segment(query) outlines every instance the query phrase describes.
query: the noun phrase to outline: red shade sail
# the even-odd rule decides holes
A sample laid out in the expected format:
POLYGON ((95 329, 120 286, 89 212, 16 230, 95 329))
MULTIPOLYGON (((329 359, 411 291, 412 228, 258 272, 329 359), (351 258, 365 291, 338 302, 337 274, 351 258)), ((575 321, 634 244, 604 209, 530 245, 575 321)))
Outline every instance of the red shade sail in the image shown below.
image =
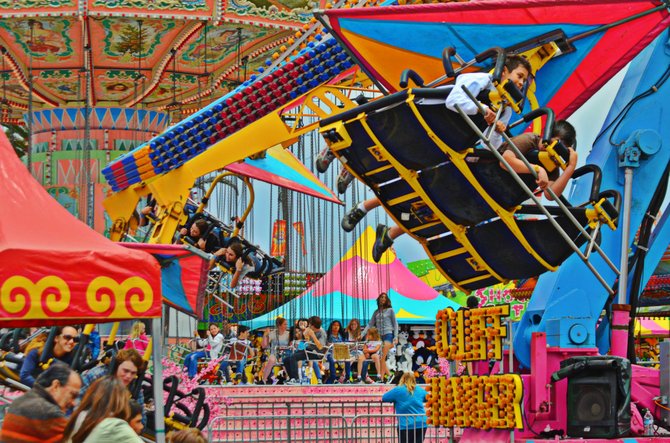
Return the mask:
POLYGON ((106 322, 125 319, 159 317, 161 313, 160 268, 156 260, 149 254, 117 245, 91 229, 68 212, 42 188, 17 157, 4 133, 0 132, 0 327, 38 326, 64 324, 106 322))

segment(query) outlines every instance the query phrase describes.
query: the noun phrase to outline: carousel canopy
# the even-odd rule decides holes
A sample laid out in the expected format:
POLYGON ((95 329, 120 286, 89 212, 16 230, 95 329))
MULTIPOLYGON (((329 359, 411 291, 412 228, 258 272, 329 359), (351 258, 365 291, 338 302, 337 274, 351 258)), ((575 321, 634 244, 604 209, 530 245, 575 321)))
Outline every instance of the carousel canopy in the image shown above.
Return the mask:
POLYGON ((5 135, 0 130, 0 193, 2 200, 0 207, 0 326, 9 327, 116 321, 124 319, 156 317, 161 316, 160 268, 156 260, 150 255, 141 251, 127 249, 108 240, 75 218, 43 189, 17 157, 5 135))
POLYGON ((1 110, 2 121, 18 121, 29 108, 29 92, 33 92, 33 109, 56 107, 84 107, 87 97, 90 106, 171 110, 179 110, 187 113, 222 95, 245 79, 265 62, 269 55, 289 39, 311 19, 311 9, 308 0, 261 2, 244 0, 232 2, 213 0, 148 2, 144 1, 60 0, 37 2, 30 0, 0 1, 1 110))

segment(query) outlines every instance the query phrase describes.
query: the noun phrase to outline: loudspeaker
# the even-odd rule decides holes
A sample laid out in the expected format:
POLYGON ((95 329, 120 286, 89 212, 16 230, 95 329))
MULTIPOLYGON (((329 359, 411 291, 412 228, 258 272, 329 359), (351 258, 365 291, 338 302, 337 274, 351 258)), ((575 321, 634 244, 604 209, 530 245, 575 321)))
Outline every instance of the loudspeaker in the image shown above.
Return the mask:
POLYGON ((616 438, 627 434, 630 429, 630 383, 631 373, 630 362, 625 359, 607 356, 603 357, 579 357, 567 360, 561 363, 561 367, 566 369, 575 368, 568 376, 567 407, 568 417, 567 434, 572 437, 605 438, 616 438))

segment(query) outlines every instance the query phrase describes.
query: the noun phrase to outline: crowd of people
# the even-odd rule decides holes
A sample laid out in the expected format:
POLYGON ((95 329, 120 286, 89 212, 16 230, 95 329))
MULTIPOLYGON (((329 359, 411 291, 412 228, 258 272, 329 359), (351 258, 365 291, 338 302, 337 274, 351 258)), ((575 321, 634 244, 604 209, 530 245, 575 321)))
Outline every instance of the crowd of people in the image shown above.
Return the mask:
MULTIPOLYGON (((146 365, 143 354, 149 343, 144 323, 136 321, 123 347, 109 359, 98 359, 101 347, 98 333, 92 334, 84 351, 93 367, 80 373, 71 368, 76 355, 76 347, 80 340, 80 327, 70 326, 56 327, 51 334, 37 334, 24 351, 23 363, 19 370, 20 382, 31 389, 11 403, 5 413, 0 439, 3 443, 26 442, 115 442, 141 442, 140 436, 147 422, 145 401, 142 386, 135 381, 141 378, 146 365), (45 360, 45 347, 51 348, 47 351, 45 360)), ((197 429, 183 434, 173 433, 168 442, 207 442, 197 429)))
MULTIPOLYGON (((129 372, 120 370, 93 380, 79 374, 63 362, 57 361, 37 376, 31 389, 11 403, 5 414, 0 435, 0 441, 8 443, 140 443, 144 441, 139 436, 144 428, 144 409, 141 399, 132 399, 128 386, 129 372)), ((167 441, 173 443, 206 443, 206 439, 198 429, 189 429, 168 434, 167 441)), ((129 359, 117 366, 133 367, 129 359)), ((138 351, 132 350, 129 355, 134 358, 138 351)))
POLYGON ((211 323, 203 338, 196 330, 193 342, 195 349, 184 357, 184 370, 193 378, 198 372, 198 368, 205 366, 208 361, 220 359, 217 377, 220 383, 297 384, 305 383, 305 379, 314 377, 317 383, 365 383, 388 382, 391 375, 386 363, 390 349, 397 343, 399 327, 387 293, 381 293, 377 299, 377 308, 363 330, 358 319, 351 319, 345 328, 339 320, 331 321, 328 328, 324 330, 321 318, 315 315, 307 319, 297 319, 290 328, 287 319, 279 317, 275 322, 275 328, 265 328, 257 346, 246 326, 240 325, 235 332, 225 319, 221 326, 211 323), (252 361, 257 369, 251 378, 245 369, 252 361), (346 350, 344 357, 335 352, 335 345, 345 346, 346 350), (370 363, 374 365, 374 378, 369 371, 370 363), (356 376, 352 376, 352 366, 356 367, 356 376))

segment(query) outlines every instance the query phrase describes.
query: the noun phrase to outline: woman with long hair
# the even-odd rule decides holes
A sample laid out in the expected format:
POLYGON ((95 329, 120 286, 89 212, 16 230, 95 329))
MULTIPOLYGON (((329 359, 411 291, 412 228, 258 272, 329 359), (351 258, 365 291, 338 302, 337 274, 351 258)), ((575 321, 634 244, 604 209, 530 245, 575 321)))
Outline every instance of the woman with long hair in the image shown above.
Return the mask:
POLYGON ((125 344, 124 349, 134 349, 138 351, 142 355, 143 355, 148 345, 149 340, 146 334, 146 325, 140 321, 136 321, 133 325, 130 333, 125 344))
POLYGON ((414 374, 410 372, 404 372, 400 379, 397 387, 385 393, 382 397, 382 402, 387 402, 394 403, 395 412, 398 416, 398 434, 400 443, 421 443, 423 442, 427 426, 425 408, 424 404, 427 393, 421 386, 417 386, 414 374))
POLYGON ((283 350, 288 347, 290 339, 290 332, 287 327, 288 325, 286 318, 278 317, 275 322, 276 327, 274 330, 266 329, 263 336, 261 345, 263 349, 269 350, 268 357, 264 367, 263 367, 262 378, 263 383, 271 383, 269 378, 273 369, 278 361, 282 361, 284 356, 283 350))
POLYGON ((344 335, 346 341, 355 342, 360 341, 362 337, 362 332, 360 322, 357 318, 352 318, 349 322, 345 330, 344 335))
MULTIPOLYGON (((354 343, 362 341, 362 330, 360 325, 360 321, 356 318, 352 318, 349 322, 343 334, 344 338, 346 342, 354 343)), ((345 362, 345 373, 343 377, 340 377, 340 383, 346 383, 350 382, 351 378, 351 362, 345 362)), ((362 352, 355 349, 351 349, 350 353, 353 360, 356 360, 361 353, 362 352)))
MULTIPOLYGON (((337 320, 333 320, 330 324, 326 334, 327 338, 327 344, 329 345, 339 343, 343 343, 345 340, 343 333, 341 322, 337 320)), ((332 350, 327 353, 327 360, 329 364, 329 376, 326 382, 328 384, 334 384, 336 377, 336 364, 334 358, 334 353, 332 350)), ((344 382, 344 374, 340 377, 344 382)))
POLYGON ((249 272, 255 271, 256 265, 249 255, 244 256, 244 250, 243 245, 239 242, 234 242, 227 247, 221 249, 214 254, 223 256, 224 266, 230 269, 234 269, 230 285, 231 288, 235 288, 240 280, 244 278, 249 272))
POLYGON ((398 323, 391 305, 391 301, 386 292, 381 292, 377 299, 377 308, 373 314, 362 335, 366 334, 368 329, 374 327, 378 329, 383 343, 381 356, 380 373, 379 375, 380 381, 384 382, 384 376, 390 375, 386 363, 386 359, 391 348, 396 342, 398 335, 398 323))
POLYGON ((67 443, 141 443, 142 441, 129 424, 130 414, 130 396, 128 391, 121 381, 112 377, 104 377, 95 382, 86 393, 80 404, 71 417, 65 429, 63 441, 67 443))

